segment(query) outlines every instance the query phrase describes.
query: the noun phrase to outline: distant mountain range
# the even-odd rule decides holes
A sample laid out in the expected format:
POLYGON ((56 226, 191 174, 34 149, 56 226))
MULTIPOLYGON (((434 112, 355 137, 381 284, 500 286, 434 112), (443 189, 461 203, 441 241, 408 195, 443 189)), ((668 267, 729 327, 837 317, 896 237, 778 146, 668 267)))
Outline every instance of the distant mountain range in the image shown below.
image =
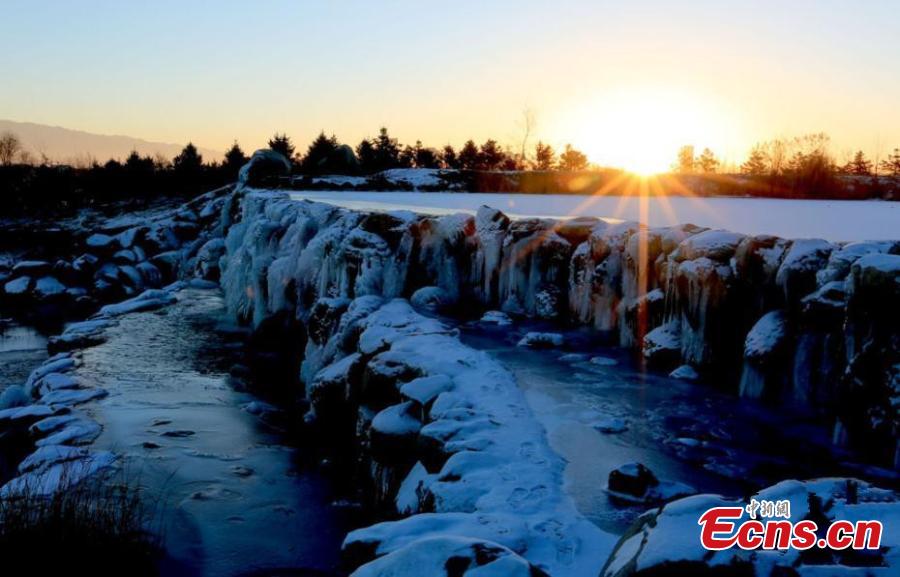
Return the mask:
MULTIPOLYGON (((159 153, 170 159, 177 155, 186 143, 179 144, 154 142, 132 137, 119 135, 105 135, 34 123, 0 120, 0 133, 10 131, 18 136, 27 150, 39 157, 43 154, 55 161, 65 162, 82 161, 93 158, 101 163, 111 158, 125 159, 133 149, 142 155, 155 155, 159 153)), ((198 148, 205 160, 220 160, 224 152, 210 149, 198 148)))

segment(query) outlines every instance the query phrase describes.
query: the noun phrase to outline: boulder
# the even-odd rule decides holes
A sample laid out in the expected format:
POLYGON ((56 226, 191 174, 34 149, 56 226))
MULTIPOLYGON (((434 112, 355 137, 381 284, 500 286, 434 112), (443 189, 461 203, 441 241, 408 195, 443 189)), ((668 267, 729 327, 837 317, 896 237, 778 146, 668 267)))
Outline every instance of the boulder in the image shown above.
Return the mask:
POLYGON ((238 181, 240 187, 249 186, 259 186, 268 183, 281 176, 287 176, 291 170, 291 162, 281 154, 271 149, 261 149, 254 152, 250 160, 239 170, 238 181))
POLYGON ((561 347, 564 343, 564 339, 563 335, 559 333, 537 332, 528 332, 518 341, 517 346, 521 347, 536 348, 541 349, 561 347))

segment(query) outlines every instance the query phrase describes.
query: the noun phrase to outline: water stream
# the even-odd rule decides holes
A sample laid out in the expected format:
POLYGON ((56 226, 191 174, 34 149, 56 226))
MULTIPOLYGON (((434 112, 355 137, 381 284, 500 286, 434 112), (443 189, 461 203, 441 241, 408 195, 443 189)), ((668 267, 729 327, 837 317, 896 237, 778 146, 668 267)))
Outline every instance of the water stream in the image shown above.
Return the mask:
POLYGON ((586 329, 566 331, 566 350, 530 350, 515 346, 522 333, 529 330, 560 330, 552 325, 522 322, 514 328, 469 324, 462 327, 463 342, 494 355, 514 374, 537 418, 545 426, 551 446, 568 461, 565 484, 583 514, 603 529, 620 534, 648 505, 624 506, 611 500, 605 489, 610 471, 624 464, 637 461, 649 467, 660 479, 685 483, 700 491, 739 497, 784 479, 843 475, 892 477, 880 482, 896 484, 896 474, 855 464, 852 457, 831 444, 829 428, 820 417, 789 408, 766 406, 720 390, 708 383, 690 383, 643 371, 626 350, 601 345, 598 335, 586 329), (603 433, 594 426, 609 424, 625 424, 623 432, 603 433))
POLYGON ((94 446, 111 449, 124 456, 126 474, 163 500, 167 556, 162 573, 166 575, 339 575, 338 551, 344 535, 351 527, 354 510, 337 505, 328 481, 307 462, 302 451, 289 445, 284 434, 259 419, 260 400, 231 386, 226 368, 234 361, 234 347, 222 330, 223 304, 219 291, 186 290, 179 293, 179 303, 158 311, 126 315, 110 331, 107 343, 84 351, 78 376, 108 390, 110 396, 88 408, 105 428, 94 446))

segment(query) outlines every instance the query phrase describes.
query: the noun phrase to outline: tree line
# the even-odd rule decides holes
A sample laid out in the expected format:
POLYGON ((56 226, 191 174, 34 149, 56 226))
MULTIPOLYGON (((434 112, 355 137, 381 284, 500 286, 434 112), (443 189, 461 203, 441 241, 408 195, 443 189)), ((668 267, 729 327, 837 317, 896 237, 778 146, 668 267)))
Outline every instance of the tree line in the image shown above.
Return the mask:
POLYGON ((516 153, 500 145, 497 140, 489 139, 479 145, 469 138, 458 150, 449 144, 438 149, 424 146, 419 139, 412 145, 401 145, 398 140, 390 135, 386 127, 382 127, 374 138, 365 138, 354 147, 340 143, 334 135, 328 136, 322 130, 304 152, 297 151, 290 137, 285 134, 275 134, 268 142, 269 147, 291 160, 298 174, 372 174, 387 170, 401 168, 451 169, 460 170, 493 171, 549 170, 580 171, 590 168, 587 156, 568 143, 559 155, 550 145, 540 142, 535 145, 533 159, 528 158, 524 151, 516 153))
MULTIPOLYGON (((849 176, 881 176, 900 177, 900 148, 896 148, 883 159, 870 160, 862 150, 856 150, 844 164, 839 163, 829 151, 830 138, 824 133, 815 133, 792 138, 782 138, 755 144, 751 149, 746 160, 740 166, 740 174, 755 177, 780 176, 818 172, 849 176)), ((712 174, 719 172, 721 162, 710 148, 706 148, 697 156, 693 145, 686 145, 679 148, 673 168, 674 172, 685 174, 695 173, 712 174)))

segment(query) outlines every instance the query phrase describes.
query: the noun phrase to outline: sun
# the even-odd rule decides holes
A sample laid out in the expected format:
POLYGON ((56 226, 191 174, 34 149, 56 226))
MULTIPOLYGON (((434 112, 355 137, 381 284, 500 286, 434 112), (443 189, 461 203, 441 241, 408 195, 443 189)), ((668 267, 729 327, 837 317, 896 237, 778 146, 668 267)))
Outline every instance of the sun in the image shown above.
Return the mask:
POLYGON ((719 107, 708 98, 677 89, 649 85, 623 88, 608 92, 570 107, 559 126, 559 134, 571 140, 574 146, 582 150, 592 162, 604 166, 620 168, 639 175, 646 176, 668 171, 675 162, 679 147, 684 145, 711 146, 725 141, 726 122, 719 107))

